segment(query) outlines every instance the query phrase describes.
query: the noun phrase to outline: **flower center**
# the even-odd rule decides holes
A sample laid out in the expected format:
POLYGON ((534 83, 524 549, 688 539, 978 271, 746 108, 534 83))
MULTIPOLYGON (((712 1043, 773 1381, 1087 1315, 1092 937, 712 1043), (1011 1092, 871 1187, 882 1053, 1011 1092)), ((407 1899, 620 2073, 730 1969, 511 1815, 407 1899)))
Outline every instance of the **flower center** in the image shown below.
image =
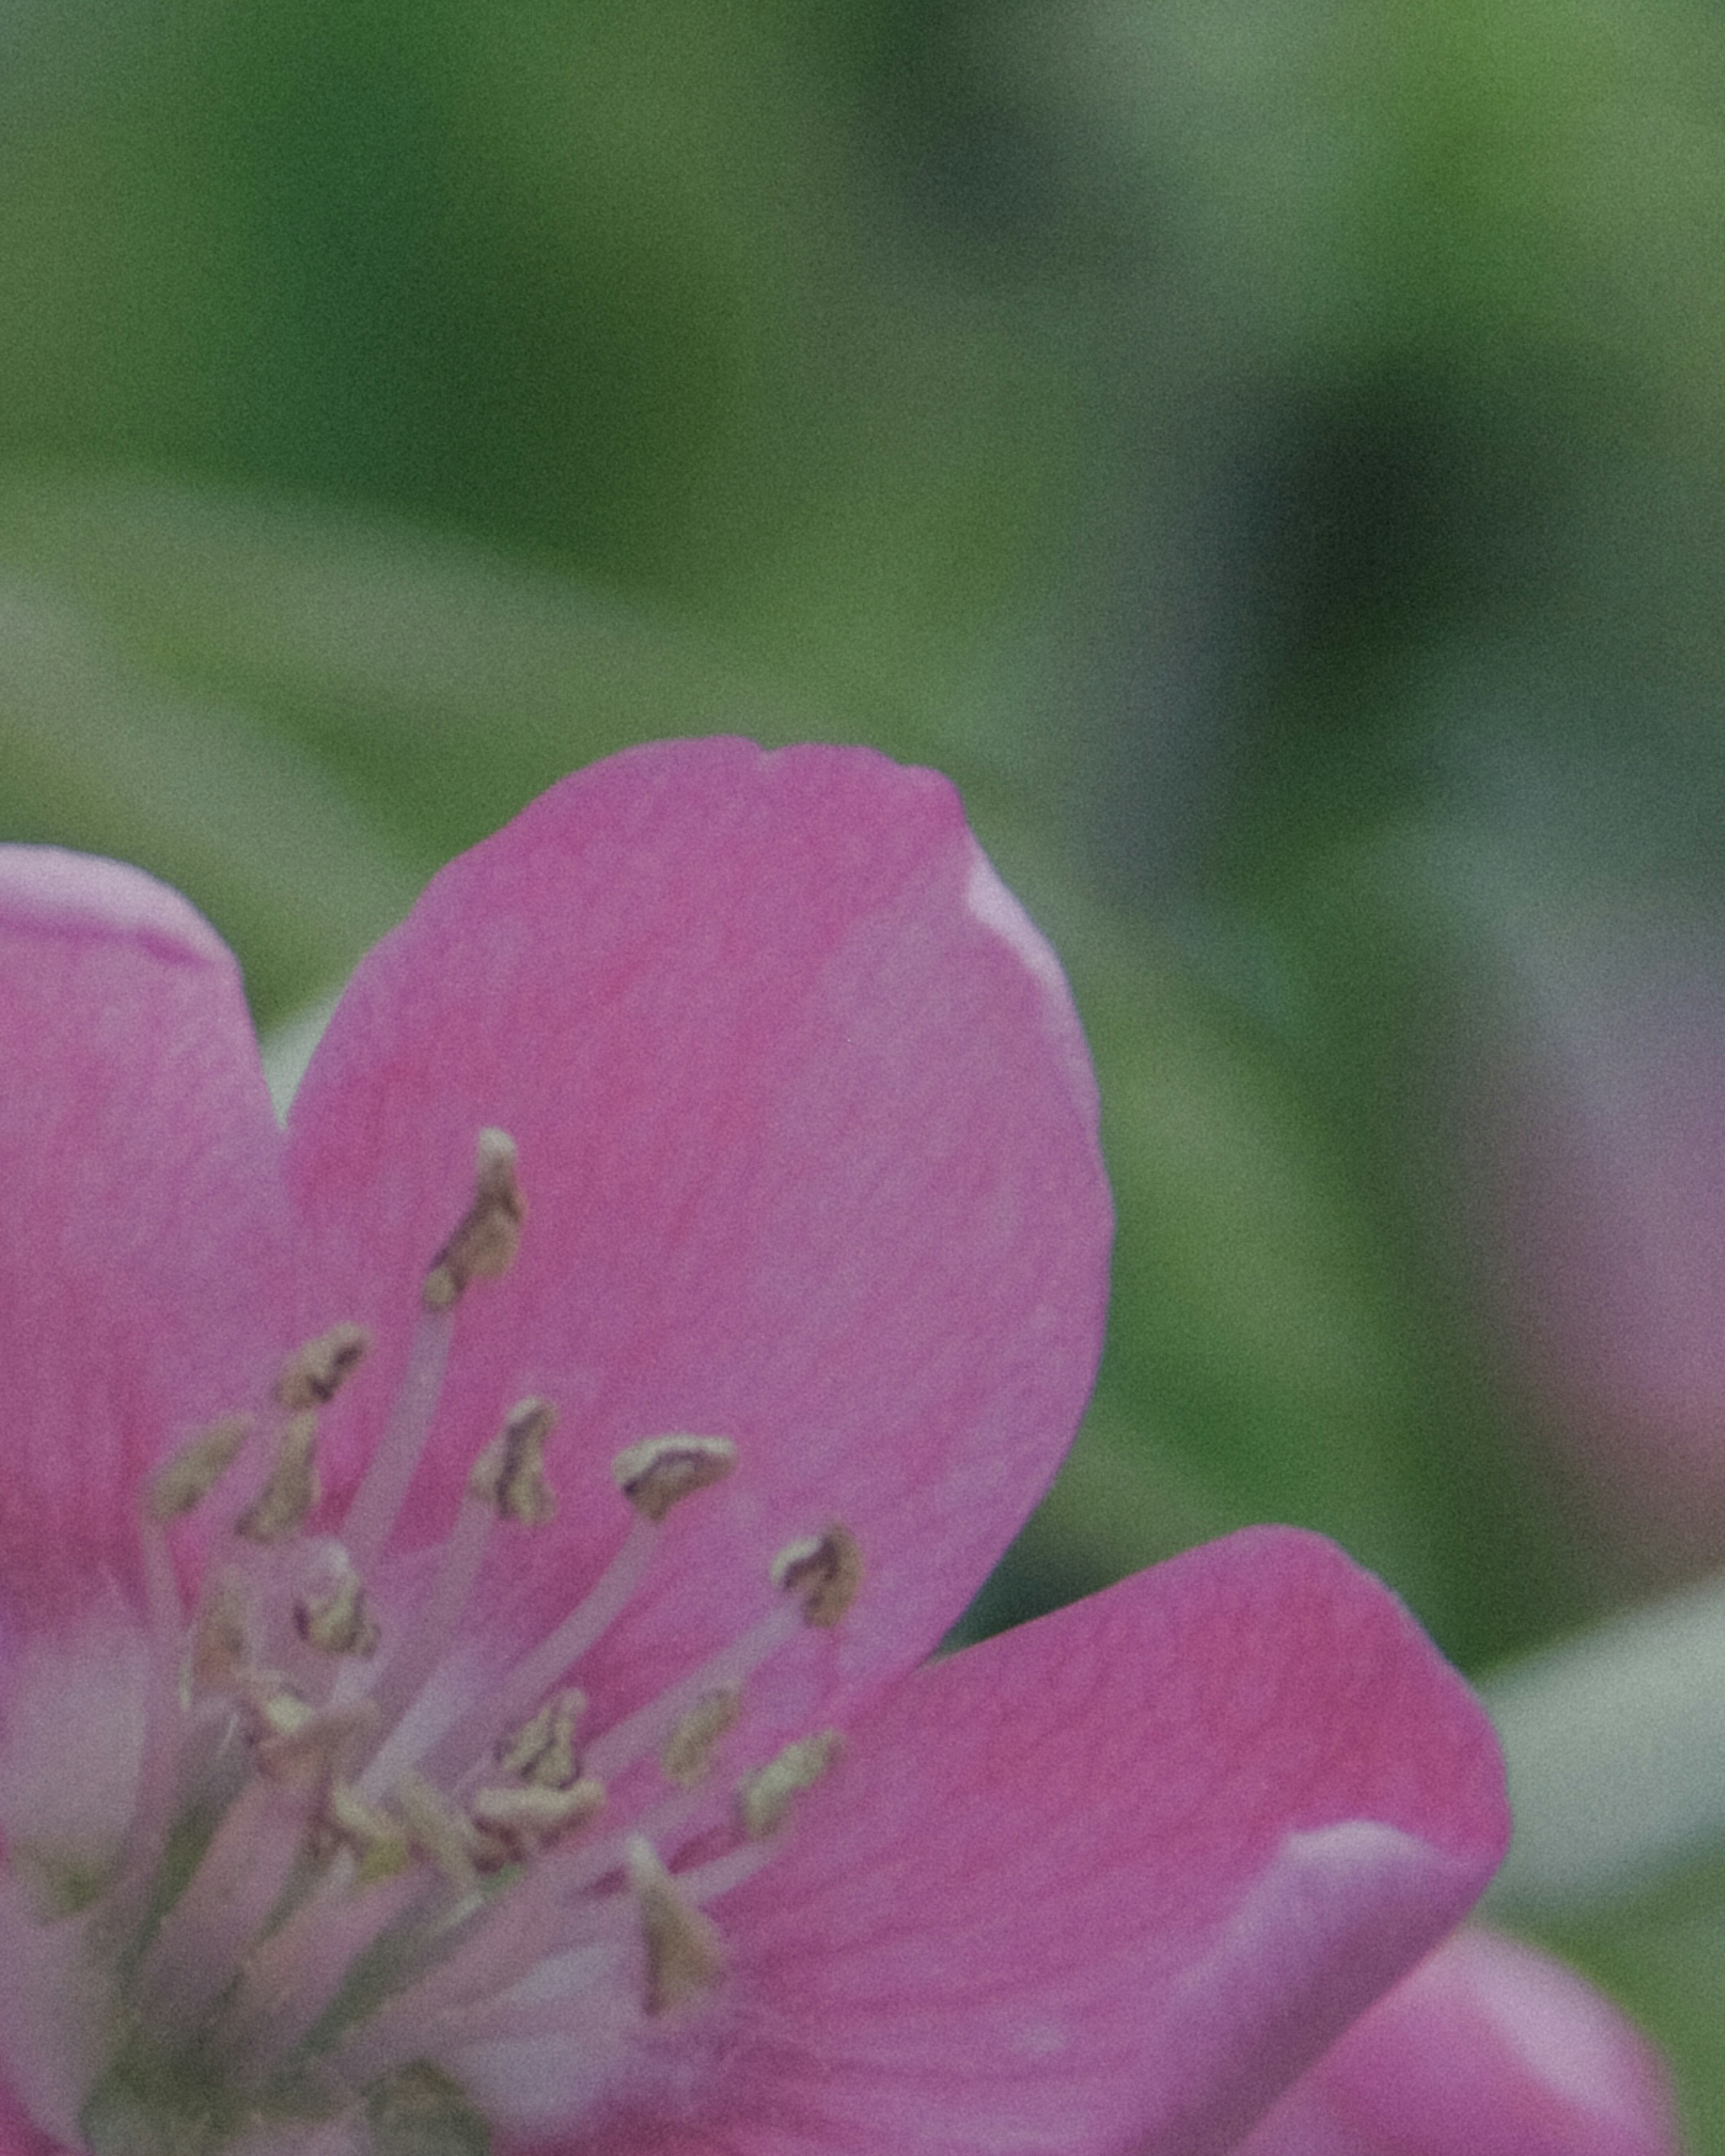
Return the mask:
POLYGON ((730 1474, 736 1449, 723 1437, 673 1433, 633 1443, 613 1463, 627 1522, 611 1562, 548 1630, 498 1670, 466 1616, 495 1537, 542 1529, 557 1509, 542 1458, 555 1409, 524 1399, 477 1454, 455 1521, 438 1549, 405 1551, 397 1526, 435 1419, 459 1306, 470 1283, 508 1271, 525 1218, 511 1142, 483 1132, 472 1204, 426 1274, 404 1381, 336 1534, 319 1532, 318 1416, 366 1355, 364 1331, 341 1325, 288 1358, 261 1413, 229 1417, 198 1435, 155 1473, 140 1508, 143 1613, 115 1591, 66 1635, 32 1640, 17 1661, 0 1756, 7 1871, 0 1887, 0 2065, 39 2127, 100 2156, 481 2156, 496 2128, 529 2137, 577 2127, 714 2006, 726 1964, 716 1905, 762 1866, 796 1794, 824 1774, 838 1748, 830 1731, 795 1741, 740 1779, 717 1772, 752 1676, 805 1625, 835 1625, 861 1581, 857 1546, 836 1522, 778 1553, 752 1625, 649 1702, 604 1723, 573 1681, 583 1657, 619 1617, 647 1573, 669 1512, 730 1474), (203 1507, 217 1524, 201 1590, 186 1608, 167 1539, 171 1522, 203 1507))

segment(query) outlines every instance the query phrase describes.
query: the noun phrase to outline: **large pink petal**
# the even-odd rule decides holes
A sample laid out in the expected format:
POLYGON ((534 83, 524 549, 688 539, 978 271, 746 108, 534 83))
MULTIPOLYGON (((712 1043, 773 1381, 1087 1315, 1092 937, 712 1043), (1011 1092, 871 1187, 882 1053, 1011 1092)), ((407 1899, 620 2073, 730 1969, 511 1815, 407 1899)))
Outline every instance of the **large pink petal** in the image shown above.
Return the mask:
POLYGON ((1088 1390, 1101 1336, 1110 1223, 1089 1064, 1058 965, 983 860, 947 782, 864 752, 814 747, 768 753, 718 739, 650 746, 578 773, 435 880, 408 921, 362 965, 303 1085, 290 1122, 290 1167, 307 1224, 313 1323, 355 1315, 377 1329, 379 1350, 332 1417, 336 1482, 377 1425, 400 1369, 418 1277, 465 1203, 479 1127, 500 1124, 516 1137, 531 1214, 515 1272, 465 1302, 431 1466, 414 1499, 414 1532, 440 1534, 470 1462, 514 1398, 544 1392, 564 1410, 551 1460, 562 1512, 508 1563, 561 1607, 617 1546, 625 1522, 608 1469, 615 1450, 645 1435, 681 1430, 729 1435, 742 1452, 738 1474, 672 1517, 662 1564, 582 1679, 608 1708, 658 1682, 766 1606, 768 1558, 786 1541, 842 1516, 864 1546, 870 1584, 838 1640, 807 1641, 836 1698, 924 1651, 961 1608, 1057 1464, 1088 1390))
POLYGON ((131 1540, 131 1495, 144 1466, 201 1419, 251 1398, 270 1368, 269 1346, 283 1320, 280 1149, 234 962, 205 921, 173 893, 136 870, 44 848, 0 848, 0 1161, 3 1161, 7 1234, 0 1262, 0 1425, 5 1430, 6 1473, 0 1483, 0 1594, 14 1608, 88 1579, 93 1559, 124 1559, 131 1540))
POLYGON ((663 2120, 629 2122, 583 2155, 650 2156, 668 2147, 753 2156, 1204 2156, 1230 2148, 1277 2093, 1462 1916, 1500 1859, 1509 1830, 1499 1755, 1484 1712, 1395 1600, 1327 1543, 1291 1530, 1240 1533, 911 1677, 860 1727, 829 1781, 807 1795, 773 1863, 718 1906, 735 1959, 723 2007, 688 2042, 711 2043, 714 2082, 685 2141, 667 2139, 663 2120))
POLYGON ((1679 2143, 1662 2066, 1642 2038, 1583 1979, 1527 1946, 1472 1930, 1450 1941, 1368 2014, 1266 2118, 1244 2145, 1240 2156, 1673 2156, 1679 2143))

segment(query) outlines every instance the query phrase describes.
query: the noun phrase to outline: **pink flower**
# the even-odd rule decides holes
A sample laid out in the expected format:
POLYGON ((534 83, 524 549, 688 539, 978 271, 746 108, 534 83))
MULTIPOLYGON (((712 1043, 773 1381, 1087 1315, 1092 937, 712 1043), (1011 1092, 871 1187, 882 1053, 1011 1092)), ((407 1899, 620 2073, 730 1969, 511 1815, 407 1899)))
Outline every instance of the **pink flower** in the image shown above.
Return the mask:
POLYGON ((1250 2134, 1240 2156, 1670 2156, 1678 2143, 1663 2067, 1641 2037, 1583 1979, 1529 1947, 1481 1931, 1465 1931, 1439 1950, 1360 2020, 1250 2134))
POLYGON ((1551 967, 1529 1001, 1537 1017, 1507 1090, 1512 1111, 1491 1172, 1497 1276, 1563 1460, 1580 1471, 1595 1544, 1645 1580, 1694 1573, 1718 1562, 1725 1534, 1725 1004, 1710 929, 1699 957, 1692 937, 1673 924, 1551 967))
POLYGON ((650 2156, 1219 2150, 1467 1908, 1501 1854, 1507 1826, 1497 1748, 1480 1709, 1395 1602, 1327 1544, 1291 1532, 1243 1534, 952 1660, 919 1667, 1046 1483, 1084 1404, 1101 1338, 1110 1220, 1089 1065, 1059 966, 978 852, 945 782, 860 752, 706 741, 645 748, 572 778, 444 874, 359 970, 279 1135, 228 953, 181 901, 131 870, 28 849, 0 852, 0 1132, 11 1231, 0 1318, 0 2152, 76 2147, 132 2156, 405 2156, 503 2146, 650 2156))

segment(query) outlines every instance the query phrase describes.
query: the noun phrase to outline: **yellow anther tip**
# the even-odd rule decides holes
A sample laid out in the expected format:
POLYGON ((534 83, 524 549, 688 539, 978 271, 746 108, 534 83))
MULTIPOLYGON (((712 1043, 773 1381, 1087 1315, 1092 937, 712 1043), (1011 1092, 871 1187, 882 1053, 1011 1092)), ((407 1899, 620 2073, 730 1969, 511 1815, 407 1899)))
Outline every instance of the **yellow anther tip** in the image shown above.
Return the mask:
POLYGON ((865 1566, 860 1545, 841 1522, 829 1522, 819 1535, 800 1538, 781 1549, 773 1559, 769 1572, 773 1586, 801 1601, 805 1622, 819 1630, 834 1627, 851 1609, 863 1582, 865 1566))
POLYGON ((637 1903, 646 1956, 645 2012, 655 2017, 691 2003, 712 1990, 723 1975, 724 1957, 718 1933, 709 1918, 691 1904, 646 1838, 637 1834, 628 1840, 625 1862, 628 1881, 637 1903))
POLYGON ((277 1404, 293 1412, 310 1410, 327 1404, 363 1362, 371 1345, 371 1336, 362 1326, 345 1321, 302 1346, 282 1365, 272 1391, 277 1404))
POLYGON ((148 1517, 160 1525, 193 1511, 232 1464, 252 1426, 250 1416, 237 1414, 218 1420, 198 1434, 153 1474, 146 1487, 145 1503, 148 1517))
POLYGON ((788 1744, 777 1756, 742 1784, 737 1793, 738 1810, 743 1829, 751 1840, 760 1840, 777 1831, 788 1815, 794 1798, 822 1779, 842 1750, 842 1735, 838 1731, 827 1731, 788 1744))
POLYGON ((499 1517, 530 1527, 545 1524, 556 1516, 556 1499, 544 1471, 543 1446, 556 1421, 556 1410, 549 1401, 533 1398, 520 1403, 511 1413, 501 1432, 480 1455, 471 1472, 468 1486, 470 1495, 494 1509, 499 1517))
POLYGON ((422 1284, 421 1300, 427 1311, 445 1311, 459 1301, 471 1280, 500 1278, 513 1263, 527 1208, 516 1177, 517 1149, 506 1132, 486 1127, 478 1136, 473 1197, 451 1236, 434 1256, 422 1284))
POLYGON ((635 1510, 657 1525, 682 1498, 726 1479, 737 1464, 737 1447, 726 1438, 679 1433, 643 1439, 621 1450, 613 1460, 615 1483, 635 1510))

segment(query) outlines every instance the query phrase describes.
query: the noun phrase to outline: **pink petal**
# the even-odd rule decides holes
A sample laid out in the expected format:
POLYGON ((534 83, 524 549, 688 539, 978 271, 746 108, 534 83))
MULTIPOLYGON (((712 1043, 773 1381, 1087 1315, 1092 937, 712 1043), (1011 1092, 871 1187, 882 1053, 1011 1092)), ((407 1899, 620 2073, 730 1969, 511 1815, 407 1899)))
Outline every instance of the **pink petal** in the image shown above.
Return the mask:
POLYGON ((435 880, 410 919, 362 965, 303 1085, 290 1122, 290 1169, 306 1221, 315 1296, 305 1327, 352 1315, 375 1327, 379 1349, 331 1418, 337 1483, 395 1385, 420 1275, 466 1201, 477 1130, 498 1124, 517 1139, 530 1215, 516 1270, 465 1302, 430 1471, 416 1492, 416 1532, 441 1534, 471 1460, 514 1399, 542 1392, 563 1409, 550 1461, 562 1511, 507 1563, 547 1606, 561 1608, 614 1550, 625 1527, 608 1463, 626 1442, 679 1429, 732 1436, 742 1455, 737 1476, 672 1516, 663 1564, 582 1678, 638 1697, 764 1608, 772 1553, 839 1515, 862 1543, 870 1583, 840 1635, 819 1642, 836 1699, 924 1652, 957 1613, 1043 1487, 1066 1445, 1090 1385, 1101 1331, 1110 1220, 1089 1065, 1059 967, 978 852, 948 784, 866 752, 814 747, 766 755, 747 742, 716 739, 650 746, 577 773, 435 880))
POLYGON ((1547 1011, 1542 1034, 1509 1093, 1516 1113, 1492 1168, 1489 1199, 1503 1246, 1492 1279, 1509 1293, 1534 1378, 1550 1399, 1552 1438, 1591 1488, 1602 1542, 1654 1577, 1712 1563, 1725 1544, 1725 1450, 1717 1440, 1725 1405, 1725 1006, 1710 937, 1704 961, 1694 963, 1668 927, 1665 937, 1644 937, 1566 984, 1563 975, 1532 999, 1547 1011))
POLYGON ((131 1537, 127 1495, 144 1466, 197 1422, 250 1397, 282 1312, 280 1147, 234 962, 205 921, 173 893, 135 869, 47 849, 0 850, 0 1157, 5 1163, 8 1230, 0 1291, 0 1421, 6 1430, 7 1473, 0 1490, 0 1593, 16 1609, 88 1580, 93 1558, 124 1563, 131 1537))
POLYGON ((721 2148, 729 2156, 820 2156, 879 2148, 900 2156, 983 2156, 1057 2149, 1065 2156, 1194 2156, 1230 2148, 1269 2102, 1466 1912, 1501 1856, 1509 1830, 1498 1752, 1484 1712, 1394 1599, 1327 1543, 1291 1530, 1253 1530, 1189 1554, 1083 1604, 916 1674, 860 1727, 829 1779, 805 1797, 775 1861, 718 1907, 736 1963, 711 2035, 717 2085, 685 2143, 639 2120, 582 2148, 583 2156, 721 2148))
POLYGON ((1531 1948, 1479 1931, 1451 1939, 1364 2017, 1256 2129, 1241 2156, 1672 2156, 1679 2143, 1662 2067, 1644 2040, 1583 1979, 1531 1948))

